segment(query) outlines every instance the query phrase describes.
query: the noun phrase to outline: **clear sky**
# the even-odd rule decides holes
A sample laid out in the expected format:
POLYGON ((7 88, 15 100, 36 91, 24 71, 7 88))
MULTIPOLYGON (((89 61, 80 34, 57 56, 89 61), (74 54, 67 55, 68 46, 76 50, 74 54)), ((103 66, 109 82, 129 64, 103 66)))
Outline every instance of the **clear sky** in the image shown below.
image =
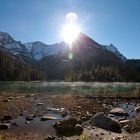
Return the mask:
POLYGON ((84 33, 95 40, 101 44, 108 45, 111 43, 115 45, 119 50, 124 55, 129 58, 140 58, 140 0, 0 0, 0 31, 8 32, 11 35, 17 40, 24 42, 35 41, 41 41, 47 44, 51 44, 58 43, 63 39, 59 37, 62 28, 65 23, 65 15, 70 12, 74 12, 79 16, 77 21, 80 25, 83 33, 84 33))

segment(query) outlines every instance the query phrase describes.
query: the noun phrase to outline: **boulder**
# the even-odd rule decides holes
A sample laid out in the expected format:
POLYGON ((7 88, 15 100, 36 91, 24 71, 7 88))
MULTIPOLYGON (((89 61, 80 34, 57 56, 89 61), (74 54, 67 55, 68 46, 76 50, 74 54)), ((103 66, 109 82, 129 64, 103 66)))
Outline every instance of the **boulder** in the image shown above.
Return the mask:
POLYGON ((10 128, 10 123, 0 123, 0 130, 4 130, 10 128))
POLYGON ((67 136, 78 135, 82 134, 83 130, 82 126, 81 126, 79 121, 77 119, 73 118, 69 118, 68 120, 63 120, 55 123, 54 126, 56 130, 59 135, 67 136))
POLYGON ((96 126, 97 127, 107 130, 114 132, 121 133, 122 132, 121 129, 120 125, 117 123, 119 122, 117 122, 111 118, 107 116, 105 116, 101 111, 100 113, 96 113, 90 120, 90 122, 91 124, 96 126))
POLYGON ((113 108, 110 112, 110 114, 113 114, 119 116, 129 116, 129 115, 124 109, 117 107, 118 108, 113 108))

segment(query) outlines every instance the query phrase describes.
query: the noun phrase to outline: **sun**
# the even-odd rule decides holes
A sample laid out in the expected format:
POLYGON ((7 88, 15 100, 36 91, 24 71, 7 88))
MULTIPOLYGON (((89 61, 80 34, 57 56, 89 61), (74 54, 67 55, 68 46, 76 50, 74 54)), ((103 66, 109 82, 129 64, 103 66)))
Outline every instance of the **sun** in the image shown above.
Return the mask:
POLYGON ((80 32, 80 30, 79 26, 74 23, 71 22, 71 23, 66 24, 63 28, 62 33, 62 37, 65 42, 69 44, 73 44, 72 43, 77 37, 80 32))
POLYGON ((77 23, 78 15, 76 13, 72 12, 68 13, 67 13, 65 17, 66 19, 66 23, 62 26, 61 35, 61 36, 63 40, 64 41, 69 44, 70 48, 72 45, 70 44, 72 44, 75 39, 76 39, 78 35, 81 31, 80 25, 77 23))

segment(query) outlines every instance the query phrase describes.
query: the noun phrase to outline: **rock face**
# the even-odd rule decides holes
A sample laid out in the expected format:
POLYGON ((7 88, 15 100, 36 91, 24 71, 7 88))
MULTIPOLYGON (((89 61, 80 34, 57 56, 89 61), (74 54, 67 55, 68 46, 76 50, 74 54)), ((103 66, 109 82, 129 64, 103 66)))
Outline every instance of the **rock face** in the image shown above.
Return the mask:
POLYGON ((57 122, 58 123, 55 123, 54 127, 56 128, 57 132, 59 135, 70 136, 75 135, 79 135, 83 132, 83 128, 82 127, 79 123, 80 123, 77 119, 73 118, 70 118, 70 119, 57 122))
POLYGON ((100 128, 101 128, 112 131, 113 132, 121 133, 121 131, 122 133, 121 128, 117 122, 109 117, 106 116, 102 113, 96 113, 91 119, 90 123, 91 123, 96 126, 100 128))
POLYGON ((113 108, 110 112, 110 114, 113 114, 119 116, 130 116, 128 114, 124 109, 117 107, 118 108, 113 108))

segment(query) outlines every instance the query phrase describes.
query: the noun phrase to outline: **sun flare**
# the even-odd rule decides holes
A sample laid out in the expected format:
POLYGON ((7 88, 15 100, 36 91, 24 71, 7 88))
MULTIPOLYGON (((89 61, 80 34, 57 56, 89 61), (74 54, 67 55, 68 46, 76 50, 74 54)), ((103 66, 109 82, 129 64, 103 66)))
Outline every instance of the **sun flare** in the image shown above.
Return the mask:
POLYGON ((79 26, 73 23, 68 23, 70 24, 65 25, 62 32, 62 36, 65 42, 69 44, 71 44, 77 37, 80 32, 80 30, 79 26))

